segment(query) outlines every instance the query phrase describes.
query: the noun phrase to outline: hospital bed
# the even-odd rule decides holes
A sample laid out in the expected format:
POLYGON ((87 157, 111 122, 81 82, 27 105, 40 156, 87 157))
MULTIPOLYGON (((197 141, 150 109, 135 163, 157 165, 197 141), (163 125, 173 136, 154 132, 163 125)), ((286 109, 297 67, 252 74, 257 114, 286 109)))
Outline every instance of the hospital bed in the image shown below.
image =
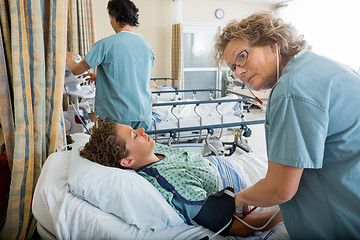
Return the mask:
POLYGON ((170 101, 174 101, 183 99, 202 100, 206 100, 211 99, 218 98, 224 95, 225 95, 223 91, 219 89, 189 89, 179 90, 172 88, 161 88, 158 90, 152 91, 153 98, 157 101, 155 102, 167 100, 170 101))
MULTIPOLYGON (((242 99, 235 95, 230 95, 217 99, 213 99, 214 93, 221 90, 213 89, 199 89, 197 90, 184 90, 156 91, 152 93, 160 96, 160 94, 173 94, 173 100, 163 101, 158 101, 153 104, 153 130, 147 133, 152 134, 156 142, 170 144, 182 144, 183 147, 185 143, 205 143, 206 146, 210 140, 215 144, 221 145, 220 140, 223 135, 229 135, 234 134, 234 144, 247 152, 252 151, 245 138, 251 136, 251 130, 246 125, 241 123, 245 122, 245 116, 243 113, 243 106, 244 102, 254 101, 250 99, 242 99), (197 100, 196 94, 200 92, 208 92, 209 96, 209 100, 197 100), (181 93, 192 93, 192 99, 179 100, 177 96, 181 93), (202 131, 204 129, 209 131, 202 131)), ((220 155, 224 154, 222 149, 220 155)))
MULTIPOLYGON (((74 142, 71 151, 62 151, 51 154, 45 162, 34 192, 32 211, 37 221, 37 230, 42 239, 134 239, 159 240, 163 239, 170 240, 200 239, 206 236, 210 236, 214 233, 204 227, 186 225, 155 188, 144 179, 131 170, 125 170, 105 167, 81 158, 77 151, 88 141, 89 135, 81 133, 72 135, 74 142), (92 198, 100 198, 106 203, 94 203, 92 198), (84 185, 76 194, 74 191, 79 183, 84 185)), ((264 156, 251 153, 246 153, 230 160, 240 168, 249 187, 265 175, 267 163, 264 156)), ((246 239, 289 239, 288 235, 283 224, 279 224, 273 229, 263 232, 259 232, 246 239)), ((228 239, 241 239, 232 237, 225 237, 218 235, 211 239, 223 240, 228 239)))

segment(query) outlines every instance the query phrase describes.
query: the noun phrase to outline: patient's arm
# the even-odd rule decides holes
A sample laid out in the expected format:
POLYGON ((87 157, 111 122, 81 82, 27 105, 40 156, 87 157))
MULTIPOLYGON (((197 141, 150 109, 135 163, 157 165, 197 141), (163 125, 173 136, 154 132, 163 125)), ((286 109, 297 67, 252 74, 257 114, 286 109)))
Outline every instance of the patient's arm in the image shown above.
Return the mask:
MULTIPOLYGON (((256 212, 249 215, 242 219, 243 220, 250 225, 257 228, 264 226, 277 210, 273 210, 275 211, 263 212, 256 212)), ((228 235, 232 236, 236 236, 245 237, 250 235, 254 233, 256 231, 246 226, 238 220, 236 219, 235 218, 230 229, 228 235)), ((261 230, 266 230, 271 228, 283 221, 282 216, 280 211, 264 229, 261 230)))
POLYGON ((71 72, 75 75, 79 75, 85 72, 91 68, 83 58, 80 62, 76 63, 74 59, 78 56, 70 52, 67 52, 66 61, 69 68, 71 72))

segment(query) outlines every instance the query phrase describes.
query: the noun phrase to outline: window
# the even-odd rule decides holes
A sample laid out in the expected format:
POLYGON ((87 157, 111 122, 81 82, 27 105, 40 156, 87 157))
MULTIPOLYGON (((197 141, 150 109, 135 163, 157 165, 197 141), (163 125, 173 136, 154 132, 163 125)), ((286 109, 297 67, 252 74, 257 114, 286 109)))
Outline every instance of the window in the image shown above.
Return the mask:
POLYGON ((356 71, 360 71, 360 1, 356 0, 330 1, 326 0, 296 0, 285 3, 282 7, 279 7, 277 11, 280 17, 294 25, 312 47, 312 50, 317 53, 348 65, 356 71))

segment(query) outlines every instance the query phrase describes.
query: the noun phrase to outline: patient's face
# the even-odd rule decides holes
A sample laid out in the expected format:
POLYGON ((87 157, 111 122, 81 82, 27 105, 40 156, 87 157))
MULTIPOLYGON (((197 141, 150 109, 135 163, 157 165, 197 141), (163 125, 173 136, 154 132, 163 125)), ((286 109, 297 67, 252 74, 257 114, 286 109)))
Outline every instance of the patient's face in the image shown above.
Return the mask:
POLYGON ((133 158, 137 161, 147 160, 149 156, 153 155, 153 151, 155 144, 154 140, 148 135, 145 133, 144 128, 137 129, 135 130, 131 127, 127 125, 119 124, 118 124, 117 128, 119 136, 126 141, 126 147, 129 151, 130 152, 129 157, 131 156, 133 158))

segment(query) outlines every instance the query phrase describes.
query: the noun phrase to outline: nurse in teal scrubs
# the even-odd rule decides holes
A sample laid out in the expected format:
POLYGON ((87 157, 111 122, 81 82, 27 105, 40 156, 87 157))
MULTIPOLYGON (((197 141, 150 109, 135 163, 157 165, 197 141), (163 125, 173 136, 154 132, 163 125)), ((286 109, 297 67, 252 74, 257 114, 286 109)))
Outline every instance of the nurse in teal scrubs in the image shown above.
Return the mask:
POLYGON ((265 126, 267 153, 269 162, 266 177, 250 187, 236 194, 236 207, 248 205, 266 207, 279 204, 287 231, 292 239, 360 239, 360 77, 356 72, 344 65, 310 51, 306 42, 293 27, 267 12, 261 12, 252 15, 240 21, 233 21, 227 25, 217 39, 214 55, 218 65, 226 64, 235 75, 254 90, 271 89, 270 97, 267 104, 265 126))
POLYGON ((134 32, 132 28, 138 26, 138 10, 131 0, 110 0, 108 3, 108 11, 110 18, 110 22, 116 34, 112 35, 97 42, 85 57, 78 64, 73 60, 75 56, 71 53, 67 53, 67 63, 70 69, 75 75, 79 75, 92 68, 97 67, 97 74, 88 74, 90 81, 96 80, 95 114, 101 119, 113 122, 129 125, 135 129, 142 128, 146 130, 151 130, 152 122, 151 116, 152 102, 151 90, 149 85, 151 70, 154 64, 154 55, 150 45, 144 40, 142 36, 134 32))

